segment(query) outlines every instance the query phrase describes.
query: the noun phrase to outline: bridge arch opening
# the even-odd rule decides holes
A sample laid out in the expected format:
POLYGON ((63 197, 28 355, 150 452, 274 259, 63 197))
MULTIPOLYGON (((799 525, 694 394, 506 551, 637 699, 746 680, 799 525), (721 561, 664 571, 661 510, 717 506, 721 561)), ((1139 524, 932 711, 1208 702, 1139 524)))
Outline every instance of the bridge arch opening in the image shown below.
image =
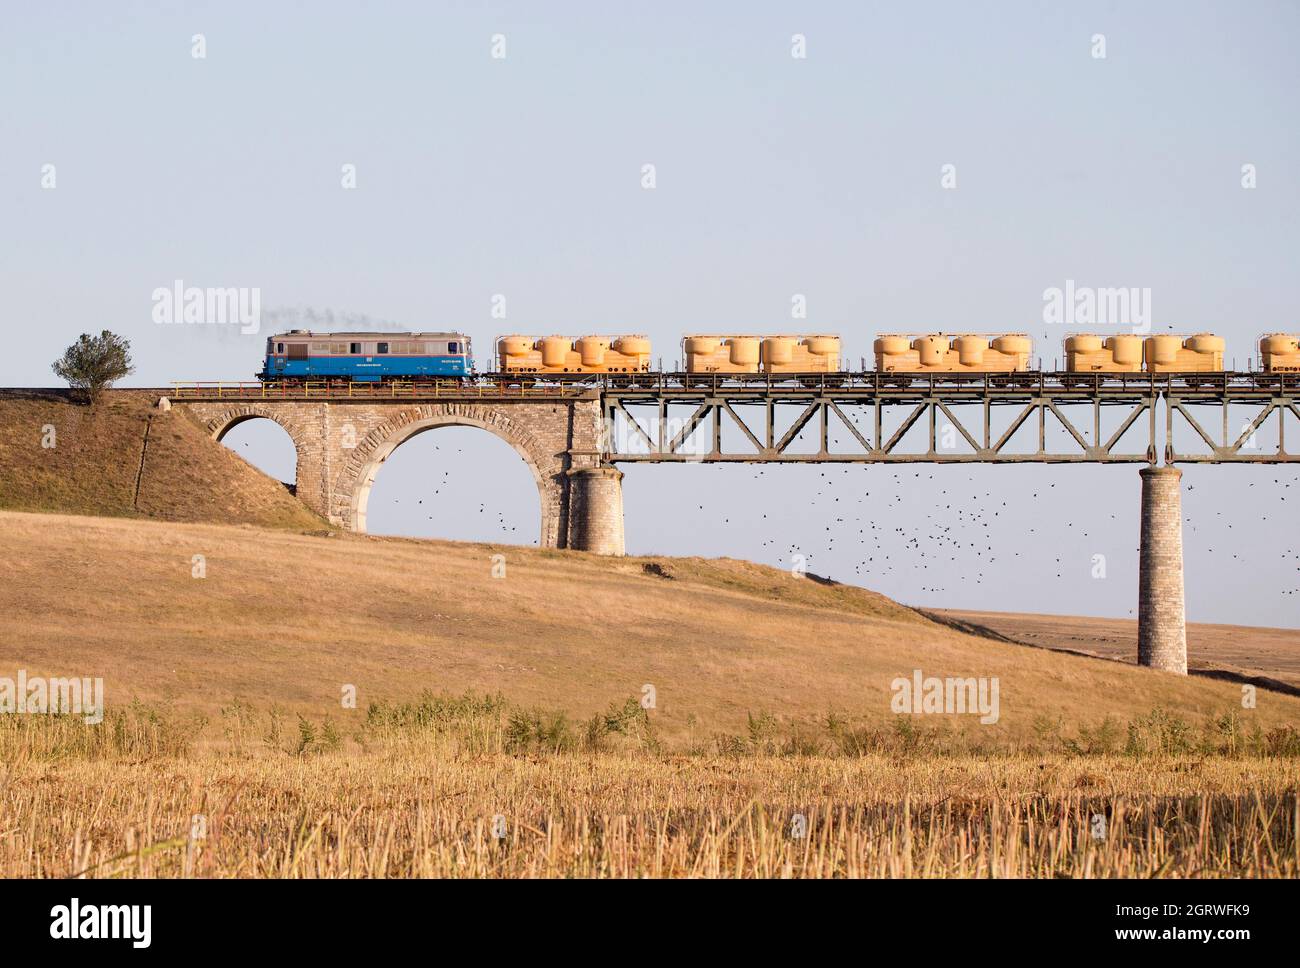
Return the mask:
POLYGON ((270 416, 255 413, 238 415, 215 430, 215 439, 265 474, 288 485, 296 485, 299 458, 297 444, 287 428, 270 416))
POLYGON ((410 424, 374 450, 360 472, 350 501, 354 531, 515 544, 543 544, 547 533, 550 490, 555 486, 526 447, 484 423, 463 416, 452 419, 441 417, 410 424), (376 494, 376 485, 381 467, 386 469, 376 494), (520 473, 520 457, 529 471, 527 475, 520 473), (422 442, 414 446, 405 446, 418 437, 422 442))

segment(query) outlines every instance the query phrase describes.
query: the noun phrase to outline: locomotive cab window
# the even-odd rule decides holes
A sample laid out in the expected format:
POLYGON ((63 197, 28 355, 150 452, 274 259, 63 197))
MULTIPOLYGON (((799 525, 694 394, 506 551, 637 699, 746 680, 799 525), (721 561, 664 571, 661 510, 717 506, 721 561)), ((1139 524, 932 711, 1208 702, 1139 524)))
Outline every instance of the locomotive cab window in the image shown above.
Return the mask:
POLYGON ((377 354, 387 354, 389 349, 389 344, 386 342, 379 342, 377 345, 377 354))
POLYGON ((451 354, 455 354, 459 352, 459 347, 458 342, 453 341, 448 343, 448 352, 451 354))
POLYGON ((353 355, 361 355, 361 344, 358 342, 350 343, 350 353, 353 355))
POLYGON ((284 355, 284 343, 278 343, 276 350, 277 354, 284 355))

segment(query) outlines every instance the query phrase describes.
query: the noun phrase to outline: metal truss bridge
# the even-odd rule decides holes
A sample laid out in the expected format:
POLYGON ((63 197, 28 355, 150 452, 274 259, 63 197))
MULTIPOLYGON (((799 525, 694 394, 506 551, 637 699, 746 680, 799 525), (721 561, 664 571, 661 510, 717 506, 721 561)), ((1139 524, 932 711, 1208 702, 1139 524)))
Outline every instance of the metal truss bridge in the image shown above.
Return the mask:
POLYGON ((1030 373, 973 375, 949 374, 917 375, 871 372, 806 377, 795 380, 656 374, 650 386, 608 384, 601 387, 609 438, 608 459, 613 462, 869 463, 1155 463, 1163 446, 1164 463, 1300 463, 1300 453, 1286 452, 1287 420, 1300 421, 1300 374, 1226 373, 1188 374, 1126 374, 1030 373))

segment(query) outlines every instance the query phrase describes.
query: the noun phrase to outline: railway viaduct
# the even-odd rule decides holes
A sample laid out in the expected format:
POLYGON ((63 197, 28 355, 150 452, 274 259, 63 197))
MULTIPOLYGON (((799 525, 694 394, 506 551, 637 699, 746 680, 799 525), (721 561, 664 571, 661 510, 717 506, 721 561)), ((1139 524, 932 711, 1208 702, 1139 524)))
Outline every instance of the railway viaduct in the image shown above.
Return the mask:
POLYGON ((473 426, 491 432, 511 445, 530 468, 538 489, 541 508, 540 546, 615 555, 624 554, 621 472, 601 459, 602 412, 598 393, 553 399, 456 400, 223 400, 179 403, 201 420, 217 441, 243 421, 265 417, 279 424, 291 437, 297 453, 296 496, 339 528, 364 532, 369 495, 378 470, 397 447, 419 433, 447 426, 473 426))
POLYGON ((476 426, 505 440, 521 455, 535 478, 541 505, 540 545, 611 555, 625 554, 621 474, 615 464, 631 462, 838 462, 1129 463, 1140 468, 1139 663, 1186 675, 1180 463, 1297 463, 1300 455, 1286 452, 1285 429, 1289 415, 1300 421, 1300 377, 1227 374, 1211 379, 1105 377, 1081 384, 1071 374, 1040 374, 1030 383, 1007 386, 975 381, 894 383, 878 374, 861 374, 832 384, 779 386, 759 381, 704 385, 662 373, 645 384, 520 388, 486 382, 443 390, 357 388, 279 391, 256 385, 175 387, 172 404, 190 410, 217 440, 246 419, 267 418, 285 428, 297 451, 296 494, 302 501, 339 527, 365 532, 369 491, 382 464, 400 445, 419 433, 447 426, 476 426), (1276 412, 1279 435, 1275 451, 1258 450, 1254 434, 1276 412), (1012 450, 1009 443, 1020 429, 1037 423, 1037 450, 1012 450), (1199 453, 1176 453, 1175 421, 1202 446, 1199 453), (1222 433, 1210 433, 1193 413, 1222 408, 1222 433), (952 438, 958 433, 970 447, 960 453, 938 443, 940 422, 952 438), (926 449, 905 451, 904 439, 929 425, 926 449), (775 416, 777 406, 792 407, 799 416, 780 434, 775 416), (983 426, 966 427, 956 413, 962 407, 983 412, 983 426), (1230 420, 1229 408, 1246 406, 1257 416, 1240 427, 1230 420), (908 415, 890 435, 881 416, 886 409, 908 415), (738 413, 764 413, 765 425, 755 431, 738 413), (817 438, 817 450, 796 452, 794 442, 809 435, 817 438), (1158 462, 1158 409, 1164 413, 1163 465, 1158 462), (1009 426, 996 430, 992 414, 997 410, 1014 414, 1009 426), (1113 430, 1103 430, 1103 409, 1122 418, 1113 430), (1081 406, 1089 411, 1087 425, 1065 413, 1081 406), (679 424, 668 419, 669 407, 687 408, 679 424), (834 426, 850 450, 832 445, 834 426), (724 424, 740 445, 725 443, 724 424), (1049 446, 1048 424, 1060 431, 1049 446), (1136 435, 1138 446, 1122 449, 1136 435))

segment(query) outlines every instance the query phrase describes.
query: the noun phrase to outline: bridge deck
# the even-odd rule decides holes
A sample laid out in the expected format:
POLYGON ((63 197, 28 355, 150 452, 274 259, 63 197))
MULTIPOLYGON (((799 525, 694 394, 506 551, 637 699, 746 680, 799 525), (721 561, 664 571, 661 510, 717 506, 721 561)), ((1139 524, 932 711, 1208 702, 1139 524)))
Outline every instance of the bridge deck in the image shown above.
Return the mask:
POLYGON ((1286 453, 1287 414, 1300 421, 1300 374, 1247 372, 1088 374, 1038 371, 1006 374, 915 374, 871 372, 797 375, 656 373, 532 378, 488 373, 469 380, 368 383, 343 381, 211 383, 175 384, 168 393, 179 403, 216 401, 404 403, 415 401, 527 402, 548 400, 591 401, 600 407, 608 438, 600 454, 609 462, 702 462, 1153 463, 1162 449, 1166 463, 1297 463, 1300 455, 1286 453), (1259 447, 1257 434, 1272 414, 1277 413, 1277 447, 1259 447), (1209 407, 1221 409, 1221 421, 1212 434, 1204 423, 1209 407), (1036 445, 1025 449, 1022 427, 1036 425, 1036 445), (792 408, 796 418, 782 430, 780 413, 792 408), (887 415, 901 411, 906 417, 895 427, 887 415), (1015 407, 1007 425, 994 416, 1015 407), (761 426, 741 417, 761 412, 761 426), (924 427, 924 450, 910 449, 921 435, 924 427), (980 411, 978 426, 969 417, 972 407, 980 411), (1193 450, 1176 449, 1190 440, 1193 450))
POLYGON ((1131 398, 1169 393, 1200 399, 1300 394, 1300 373, 1223 372, 1219 373, 1088 373, 1035 371, 1001 374, 928 373, 916 374, 870 371, 855 373, 803 374, 697 374, 675 373, 555 375, 523 378, 510 374, 485 374, 466 380, 363 382, 344 380, 301 381, 175 382, 169 392, 176 399, 203 400, 238 399, 451 399, 577 397, 594 394, 699 396, 711 393, 742 394, 764 397, 775 395, 808 396, 830 393, 847 396, 894 395, 903 392, 984 397, 1038 390, 1040 395, 1117 396, 1131 398))

